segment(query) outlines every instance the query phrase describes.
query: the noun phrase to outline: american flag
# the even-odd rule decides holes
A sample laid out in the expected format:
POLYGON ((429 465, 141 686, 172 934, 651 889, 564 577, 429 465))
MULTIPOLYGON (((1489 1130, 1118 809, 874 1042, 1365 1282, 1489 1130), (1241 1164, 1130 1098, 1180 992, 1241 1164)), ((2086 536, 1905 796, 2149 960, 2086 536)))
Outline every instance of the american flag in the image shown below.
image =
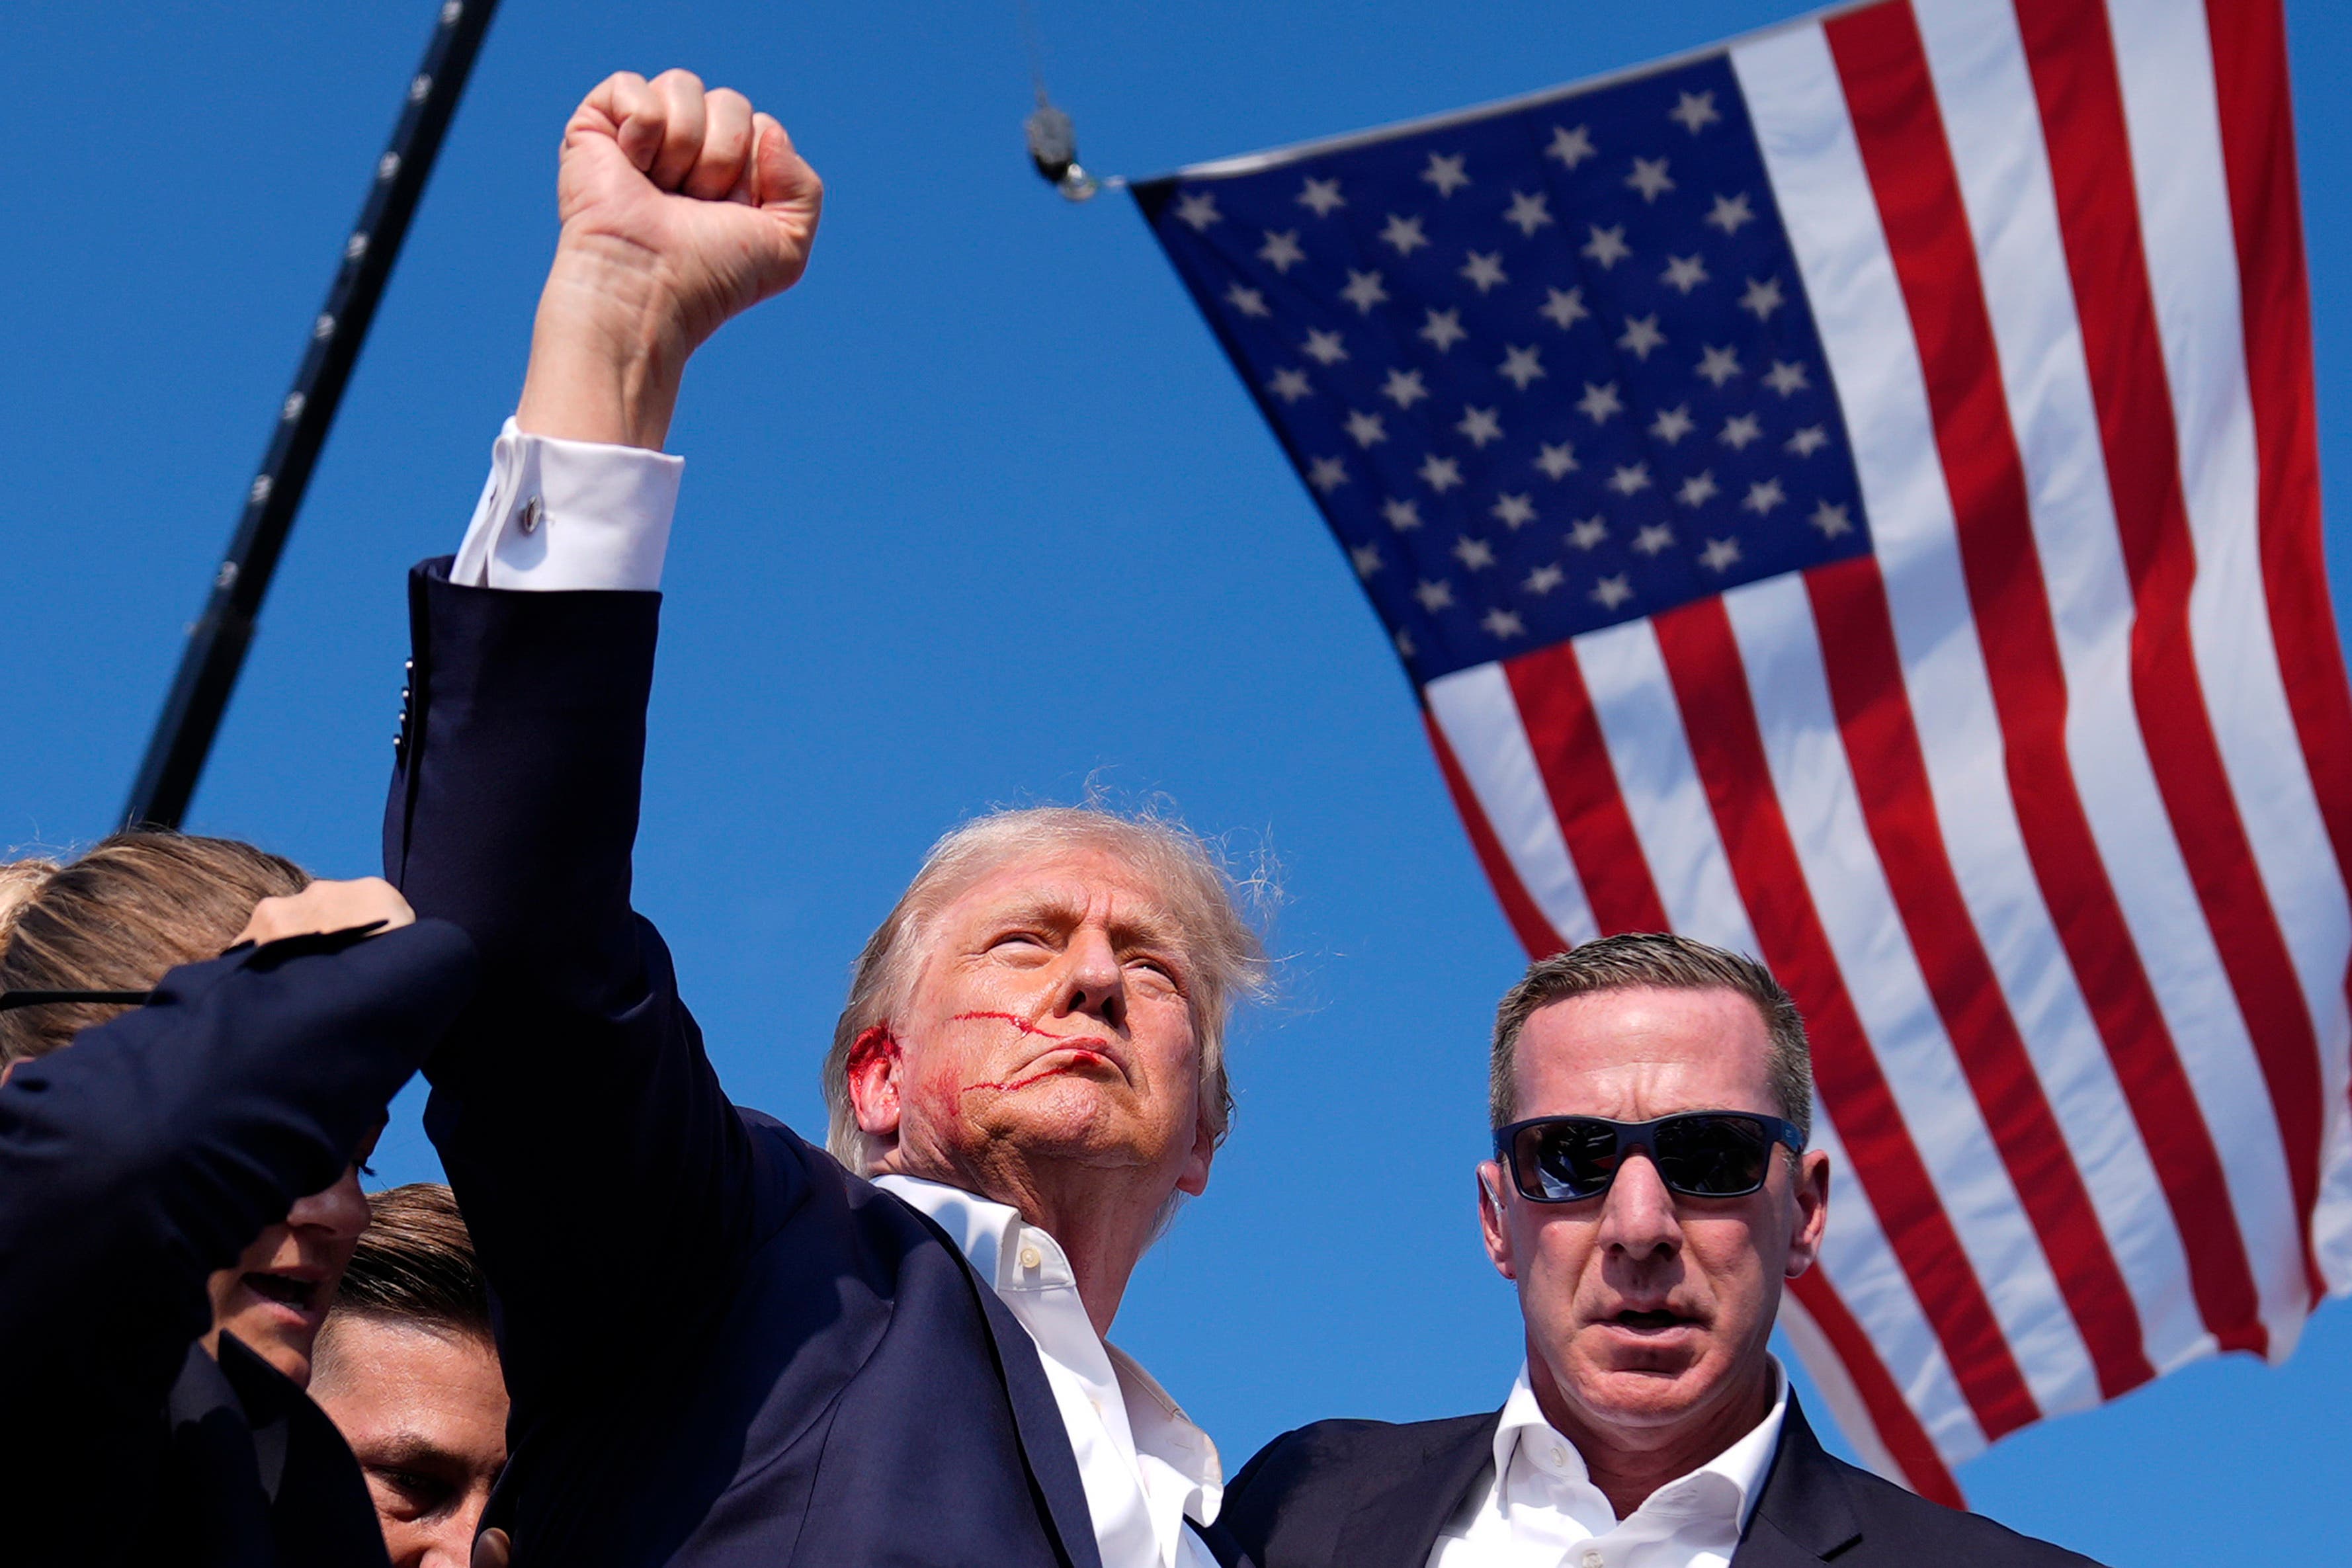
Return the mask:
POLYGON ((1144 214, 1320 507, 1417 688, 1438 760, 1505 909, 1531 954, 1622 930, 1672 929, 1762 957, 1795 995, 1816 1042, 1818 1134, 1835 1172, 1826 1256, 1794 1289, 1781 1322, 1858 1449, 1926 1494, 1957 1500, 1949 1467, 2042 1416, 2094 1405, 2219 1349, 2284 1358, 2320 1295, 2352 1291, 2351 703, 2322 570, 2309 319, 2279 0, 1877 0, 1609 79, 1396 128, 1192 168, 1137 189, 1144 214))

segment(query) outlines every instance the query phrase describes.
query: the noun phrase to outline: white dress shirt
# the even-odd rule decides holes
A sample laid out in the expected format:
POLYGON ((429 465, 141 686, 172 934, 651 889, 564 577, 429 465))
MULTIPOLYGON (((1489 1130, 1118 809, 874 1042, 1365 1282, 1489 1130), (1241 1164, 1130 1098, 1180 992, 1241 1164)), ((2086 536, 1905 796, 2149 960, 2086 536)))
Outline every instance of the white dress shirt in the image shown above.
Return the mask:
MULTIPOLYGON (((889 1175, 877 1181, 946 1229, 1034 1340, 1071 1442, 1104 1568, 1215 1568, 1213 1557, 1184 1520, 1213 1521, 1223 1496, 1222 1467, 1215 1447, 1139 1364, 1096 1334, 1060 1244, 1011 1208, 943 1184, 889 1175)), ((681 459, 648 450, 525 434, 509 419, 494 446, 491 472, 450 573, 457 584, 513 590, 657 590, 683 467, 681 459)))
POLYGON ((1047 1231, 1026 1223, 1015 1209, 944 1184, 889 1174, 875 1183, 922 1211, 956 1239, 982 1280, 990 1283, 1033 1339, 1071 1440, 1105 1568, 1214 1568, 1214 1559, 1184 1520, 1212 1521, 1222 1499, 1222 1465, 1214 1446, 1138 1363, 1097 1335, 1063 1250, 1047 1231))
POLYGON ((1787 1406, 1788 1380, 1775 1359, 1775 1403, 1761 1423, 1707 1464, 1659 1488, 1633 1513, 1620 1521, 1611 1502, 1592 1481, 1580 1450, 1545 1420, 1522 1365, 1494 1437, 1492 1467, 1444 1531, 1427 1561, 1431 1568, 1727 1568, 1777 1450, 1787 1406))

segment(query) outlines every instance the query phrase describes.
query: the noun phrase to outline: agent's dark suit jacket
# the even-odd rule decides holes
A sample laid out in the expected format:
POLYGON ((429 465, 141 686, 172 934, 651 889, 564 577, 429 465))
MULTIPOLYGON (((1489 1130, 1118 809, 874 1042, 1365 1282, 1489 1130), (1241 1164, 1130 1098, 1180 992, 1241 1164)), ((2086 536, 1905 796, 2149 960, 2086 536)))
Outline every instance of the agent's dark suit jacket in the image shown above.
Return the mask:
MULTIPOLYGON (((1500 1412, 1408 1425, 1345 1420, 1321 1422, 1278 1437, 1249 1462, 1227 1491, 1221 1520, 1264 1568, 1424 1568, 1440 1533, 1489 1472, 1500 1412)), ((1732 1562, 1732 1568, 1815 1568, 1827 1561, 1853 1568, 2095 1568, 2088 1559, 2010 1531, 1987 1519, 1941 1507, 1826 1453, 1791 1396, 1777 1454, 1732 1562)))
POLYGON ((509 1466, 485 1521, 511 1531, 519 1568, 542 1564, 971 1564, 996 1568, 1100 1568, 1077 1466, 1033 1342, 932 1222, 770 1119, 730 1104, 708 1061, 659 936, 630 909, 631 866, 659 595, 630 592, 516 592, 452 586, 442 560, 412 575, 412 688, 386 821, 386 872, 417 908, 464 925, 485 954, 482 1000, 427 1071, 436 1086, 426 1116, 491 1281, 512 1407, 509 1466))
POLYGON ((206 1281, 303 1196, 334 1183, 362 1136, 459 1009, 471 988, 472 946, 456 927, 426 922, 364 942, 356 935, 296 938, 170 972, 151 1004, 83 1033, 69 1048, 19 1066, 0 1092, 0 1559, 13 1564, 173 1563, 176 1568, 353 1568, 386 1561, 362 1475, 337 1431, 300 1389, 228 1334, 216 1362, 196 1343, 212 1324, 206 1281))

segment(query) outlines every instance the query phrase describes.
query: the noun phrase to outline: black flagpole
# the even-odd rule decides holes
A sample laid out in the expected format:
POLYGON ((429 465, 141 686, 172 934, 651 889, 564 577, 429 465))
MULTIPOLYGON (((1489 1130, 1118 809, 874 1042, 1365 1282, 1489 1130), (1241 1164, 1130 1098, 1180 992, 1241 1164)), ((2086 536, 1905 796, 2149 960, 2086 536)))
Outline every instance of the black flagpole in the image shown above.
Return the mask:
POLYGON ((496 0, 445 0, 421 66, 410 83, 387 150, 377 162, 360 221, 342 248, 342 258, 258 473, 248 488, 241 518, 202 616, 195 623, 125 810, 125 823, 176 827, 185 814, 241 668, 260 607, 385 285, 496 7, 496 0))

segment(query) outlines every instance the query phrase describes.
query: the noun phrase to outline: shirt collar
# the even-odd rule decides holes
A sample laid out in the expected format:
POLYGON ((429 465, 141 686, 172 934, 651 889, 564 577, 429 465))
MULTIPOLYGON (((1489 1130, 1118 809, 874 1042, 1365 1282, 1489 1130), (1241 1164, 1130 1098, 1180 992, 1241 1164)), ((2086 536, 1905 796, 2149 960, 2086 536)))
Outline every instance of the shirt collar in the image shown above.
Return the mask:
MULTIPOLYGON (((1774 1402, 1762 1421, 1721 1453, 1696 1469, 1664 1485, 1643 1502, 1636 1513, 1708 1515, 1728 1520, 1743 1531, 1777 1449, 1787 1410, 1790 1383, 1777 1357, 1767 1356, 1774 1377, 1774 1402)), ((1574 1443, 1554 1429, 1541 1411, 1523 1362, 1492 1442, 1497 1489, 1506 1484, 1514 1457, 1524 1447, 1539 1469, 1575 1485, 1591 1486, 1589 1469, 1574 1443)))
MULTIPOLYGON (((1053 1324, 1074 1334, 1080 1324, 1093 1335, 1076 1297, 1075 1277, 1063 1249, 1047 1230, 1026 1222, 1016 1208, 929 1178, 890 1173, 875 1178, 873 1184, 908 1203, 945 1229, 976 1270, 1012 1306, 1046 1355, 1063 1333, 1040 1334, 1039 1313, 1021 1299, 1066 1288, 1077 1317, 1053 1324)), ((1222 1462, 1214 1444, 1137 1361, 1108 1341, 1097 1341, 1108 1362, 1137 1449, 1165 1465, 1194 1488, 1187 1511, 1199 1519, 1214 1519, 1223 1491, 1222 1462)))

